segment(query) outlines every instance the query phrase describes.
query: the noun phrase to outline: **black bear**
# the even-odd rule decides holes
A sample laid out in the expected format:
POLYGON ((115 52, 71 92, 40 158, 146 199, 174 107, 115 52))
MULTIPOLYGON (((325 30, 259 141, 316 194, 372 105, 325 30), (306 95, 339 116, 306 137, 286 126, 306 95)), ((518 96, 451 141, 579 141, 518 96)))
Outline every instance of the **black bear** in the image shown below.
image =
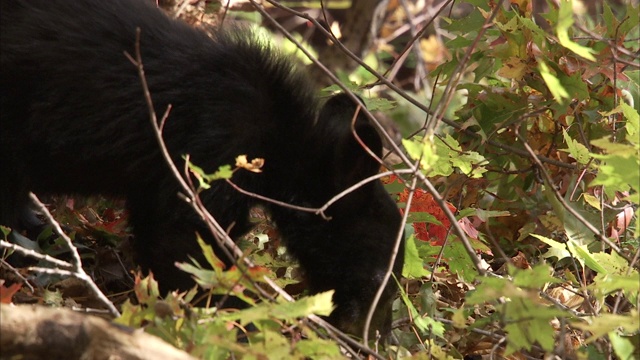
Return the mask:
MULTIPOLYGON (((124 53, 135 54, 136 28, 140 28, 140 50, 150 91, 158 114, 163 114, 169 104, 173 106, 163 132, 166 144, 179 168, 185 154, 210 173, 242 154, 266 159, 262 173, 236 172, 232 181, 249 191, 295 205, 318 207, 344 189, 377 172, 379 165, 362 147, 350 131, 356 105, 344 95, 335 96, 320 106, 309 81, 284 57, 247 32, 232 29, 211 35, 165 15, 148 0, 4 0, 0 1, 0 165, 4 173, 0 180, 0 223, 13 227, 27 203, 29 190, 39 194, 99 194, 127 198, 139 264, 153 271, 164 289, 192 287, 193 280, 173 266, 175 261, 187 261, 187 255, 202 254, 195 240, 196 231, 206 237, 209 231, 178 195, 180 188, 161 155, 152 129, 137 70, 124 53)), ((378 180, 358 189, 328 208, 329 221, 315 214, 264 203, 278 227, 289 251, 299 260, 313 293, 335 288, 334 303, 338 306, 328 320, 348 332, 358 333, 388 264, 402 222, 397 207, 378 180)), ((260 201, 239 193, 224 182, 214 182, 212 188, 200 194, 204 204, 225 229, 233 224, 231 235, 237 237, 249 230, 248 210, 260 201)), ((388 282, 371 327, 388 333, 395 282, 388 282)), ((381 141, 373 126, 361 115, 354 124, 359 137, 375 154, 381 154, 381 141)), ((398 277, 403 263, 402 246, 393 268, 398 277)))

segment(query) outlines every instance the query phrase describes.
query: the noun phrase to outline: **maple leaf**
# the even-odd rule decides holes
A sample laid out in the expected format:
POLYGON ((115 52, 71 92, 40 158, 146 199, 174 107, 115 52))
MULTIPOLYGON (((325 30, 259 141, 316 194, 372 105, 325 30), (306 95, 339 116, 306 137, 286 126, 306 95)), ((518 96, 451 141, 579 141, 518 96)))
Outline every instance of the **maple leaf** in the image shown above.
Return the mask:
MULTIPOLYGON (((411 207, 410 212, 423 212, 431 215, 441 224, 422 222, 414 222, 413 225, 417 239, 424 241, 431 241, 433 245, 442 245, 446 237, 449 228, 451 224, 444 212, 437 203, 431 194, 421 189, 416 189, 414 195, 411 207)), ((399 196, 400 201, 405 203, 408 198, 409 192, 406 188, 399 196)), ((447 202, 446 205, 453 213, 457 210, 454 206, 447 202)))

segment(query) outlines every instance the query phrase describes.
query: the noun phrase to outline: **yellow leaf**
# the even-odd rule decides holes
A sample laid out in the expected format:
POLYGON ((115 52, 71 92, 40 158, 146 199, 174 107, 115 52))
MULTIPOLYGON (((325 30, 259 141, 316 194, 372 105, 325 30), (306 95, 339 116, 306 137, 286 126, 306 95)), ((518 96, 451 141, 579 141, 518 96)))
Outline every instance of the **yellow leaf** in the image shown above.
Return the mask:
POLYGON ((503 65, 497 72, 498 75, 509 79, 520 80, 524 77, 527 67, 526 63, 517 57, 510 57, 503 62, 503 65))
POLYGON ((264 166, 264 159, 262 158, 256 158, 252 159, 250 163, 248 161, 246 155, 239 155, 236 159, 236 167, 245 169, 252 172, 259 173, 263 170, 260 169, 264 166))

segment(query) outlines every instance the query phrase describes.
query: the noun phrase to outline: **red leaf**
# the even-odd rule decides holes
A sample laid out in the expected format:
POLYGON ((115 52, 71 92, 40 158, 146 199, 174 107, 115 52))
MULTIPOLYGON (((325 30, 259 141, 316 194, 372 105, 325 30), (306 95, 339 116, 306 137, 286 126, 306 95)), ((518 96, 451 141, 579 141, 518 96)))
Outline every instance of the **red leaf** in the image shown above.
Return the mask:
MULTIPOLYGON (((421 189, 416 189, 414 195, 410 211, 413 212, 422 212, 429 213, 442 223, 442 226, 434 224, 430 224, 422 222, 413 224, 415 231, 416 238, 423 241, 430 241, 434 245, 441 245, 443 244, 451 224, 444 212, 435 201, 432 195, 421 189)), ((400 201, 405 203, 408 198, 409 192, 406 188, 399 196, 400 201)), ((451 203, 445 202, 450 211, 455 212, 456 208, 451 203)))
POLYGON ((22 286, 23 285, 19 283, 15 283, 6 288, 4 285, 4 280, 0 280, 0 303, 5 304, 11 304, 12 302, 12 298, 16 292, 17 293, 21 288, 22 286))

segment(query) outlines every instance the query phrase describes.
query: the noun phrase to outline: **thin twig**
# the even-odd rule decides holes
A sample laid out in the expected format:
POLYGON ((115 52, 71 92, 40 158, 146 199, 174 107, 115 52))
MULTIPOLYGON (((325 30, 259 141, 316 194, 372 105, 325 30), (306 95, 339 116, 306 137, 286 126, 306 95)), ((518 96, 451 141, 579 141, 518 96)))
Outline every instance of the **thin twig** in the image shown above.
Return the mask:
POLYGON ((11 265, 5 260, 1 258, 0 259, 0 265, 4 266, 23 282, 29 289, 33 294, 35 292, 35 289, 33 287, 25 277, 15 268, 11 265))
POLYGON ((388 171, 376 174, 368 177, 358 182, 344 190, 336 195, 317 210, 318 215, 319 214, 325 211, 333 204, 343 197, 354 191, 356 189, 361 187, 367 183, 371 182, 384 177, 397 174, 414 174, 416 170, 408 169, 400 169, 398 170, 388 171))
MULTIPOLYGON (((368 334, 371 322, 380 299, 393 272, 395 261, 399 251, 400 243, 402 242, 404 233, 403 229, 409 214, 409 210, 403 212, 403 215, 400 228, 394 246, 392 253, 390 255, 389 264, 382 282, 375 295, 367 315, 363 331, 363 343, 368 345, 368 334)), ((417 179, 418 178, 414 177, 411 184, 406 204, 406 209, 410 209, 416 187, 417 179)))
POLYGON ((2 240, 0 240, 0 247, 10 249, 21 255, 48 262, 62 268, 73 268, 73 265, 70 263, 45 254, 41 254, 33 250, 24 248, 24 247, 2 240))
POLYGON ((63 232, 58 222, 53 217, 49 211, 34 193, 29 193, 30 199, 36 207, 45 217, 54 230, 63 240, 69 249, 70 251, 72 260, 71 265, 72 270, 33 268, 30 269, 38 269, 37 271, 45 273, 52 273, 76 277, 84 282, 99 301, 103 303, 114 317, 119 317, 120 314, 113 304, 101 291, 90 276, 84 271, 79 253, 69 237, 63 232))

